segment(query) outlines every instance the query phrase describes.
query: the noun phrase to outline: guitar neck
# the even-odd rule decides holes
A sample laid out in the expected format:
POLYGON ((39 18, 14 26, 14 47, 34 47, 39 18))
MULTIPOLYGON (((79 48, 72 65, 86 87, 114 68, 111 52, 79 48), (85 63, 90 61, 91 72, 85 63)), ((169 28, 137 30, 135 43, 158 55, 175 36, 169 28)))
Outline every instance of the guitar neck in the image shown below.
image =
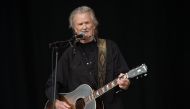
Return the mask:
POLYGON ((117 79, 119 78, 115 79, 102 87, 92 93, 90 96, 95 99, 104 94, 105 93, 118 85, 117 83, 117 79))
MULTIPOLYGON (((117 80, 119 78, 117 78, 115 79, 102 87, 95 91, 87 97, 86 96, 86 101, 90 100, 95 99, 102 95, 113 88, 118 85, 117 80)), ((147 72, 147 66, 144 64, 140 65, 142 66, 138 66, 138 67, 131 70, 127 73, 124 74, 128 77, 126 78, 132 78, 144 73, 147 72)), ((122 77, 118 77, 121 78, 125 75, 120 76, 122 77)), ((146 76, 145 74, 144 76, 146 76)))

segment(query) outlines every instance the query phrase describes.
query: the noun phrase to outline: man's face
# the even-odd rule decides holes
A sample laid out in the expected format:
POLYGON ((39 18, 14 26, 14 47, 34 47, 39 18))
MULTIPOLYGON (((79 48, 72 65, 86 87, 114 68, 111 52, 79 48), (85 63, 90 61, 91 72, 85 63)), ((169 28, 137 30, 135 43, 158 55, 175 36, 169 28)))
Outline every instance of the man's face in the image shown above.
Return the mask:
POLYGON ((95 26, 89 13, 78 13, 80 14, 76 14, 73 19, 74 25, 74 30, 78 35, 81 31, 82 32, 85 34, 85 40, 90 40, 94 37, 91 36, 94 36, 95 28, 95 26))

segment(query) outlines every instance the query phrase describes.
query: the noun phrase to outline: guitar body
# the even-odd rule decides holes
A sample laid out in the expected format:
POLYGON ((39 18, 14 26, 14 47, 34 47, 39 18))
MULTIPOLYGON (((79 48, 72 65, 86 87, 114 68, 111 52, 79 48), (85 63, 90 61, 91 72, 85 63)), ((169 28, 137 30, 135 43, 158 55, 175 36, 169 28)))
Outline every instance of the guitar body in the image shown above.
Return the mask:
MULTIPOLYGON (((86 84, 82 84, 73 91, 69 93, 59 93, 59 100, 64 101, 66 101, 72 108, 73 109, 96 109, 96 103, 95 99, 94 99, 89 102, 87 102, 83 99, 88 96, 93 92, 92 88, 88 85, 86 84)), ((53 109, 53 104, 48 101, 47 102, 45 108, 46 109, 53 109)))

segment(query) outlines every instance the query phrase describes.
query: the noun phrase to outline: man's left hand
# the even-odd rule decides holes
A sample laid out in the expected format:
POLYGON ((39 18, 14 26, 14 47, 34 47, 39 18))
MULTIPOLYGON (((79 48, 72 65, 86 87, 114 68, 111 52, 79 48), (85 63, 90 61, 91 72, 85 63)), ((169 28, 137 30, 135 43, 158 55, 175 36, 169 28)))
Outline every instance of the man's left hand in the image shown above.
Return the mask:
POLYGON ((126 77, 128 76, 122 73, 118 76, 118 78, 117 82, 120 88, 126 90, 127 90, 130 84, 130 82, 128 78, 126 77))

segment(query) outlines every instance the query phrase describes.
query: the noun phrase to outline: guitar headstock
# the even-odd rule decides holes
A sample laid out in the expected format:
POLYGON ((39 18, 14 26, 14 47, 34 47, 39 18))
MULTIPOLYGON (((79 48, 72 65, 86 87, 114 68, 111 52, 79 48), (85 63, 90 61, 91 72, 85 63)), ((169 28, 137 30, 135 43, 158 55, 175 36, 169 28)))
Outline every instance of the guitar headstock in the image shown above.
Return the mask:
POLYGON ((147 66, 144 64, 141 65, 131 70, 127 73, 128 77, 129 78, 133 78, 139 75, 144 74, 144 76, 147 76, 146 71, 147 73, 147 66))

